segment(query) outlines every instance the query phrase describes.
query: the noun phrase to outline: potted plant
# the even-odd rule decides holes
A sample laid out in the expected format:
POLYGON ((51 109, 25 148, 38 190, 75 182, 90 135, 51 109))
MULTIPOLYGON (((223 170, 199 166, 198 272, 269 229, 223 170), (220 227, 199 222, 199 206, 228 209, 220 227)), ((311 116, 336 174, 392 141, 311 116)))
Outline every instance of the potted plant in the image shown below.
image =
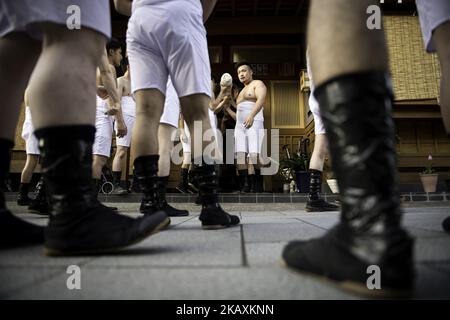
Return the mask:
POLYGON ((430 154, 428 157, 428 163, 425 169, 421 174, 420 172, 420 178, 425 192, 428 193, 436 192, 436 188, 438 180, 438 174, 437 174, 432 166, 432 157, 430 154))
MULTIPOLYGON (((285 157, 280 161, 279 174, 283 177, 284 183, 283 188, 284 192, 289 192, 290 188, 291 181, 295 180, 297 186, 298 192, 303 192, 305 184, 304 181, 306 179, 301 179, 302 183, 299 183, 299 175, 307 171, 309 160, 303 153, 299 152, 295 153, 291 156, 287 144, 282 148, 285 152, 285 157)), ((309 188, 309 176, 307 182, 309 188)))

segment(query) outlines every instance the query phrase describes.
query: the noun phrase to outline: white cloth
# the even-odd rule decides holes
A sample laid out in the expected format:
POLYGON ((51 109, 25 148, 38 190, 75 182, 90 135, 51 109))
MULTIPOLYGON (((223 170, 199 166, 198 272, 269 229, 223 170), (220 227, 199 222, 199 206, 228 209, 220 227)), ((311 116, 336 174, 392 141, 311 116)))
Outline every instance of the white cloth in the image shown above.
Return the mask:
POLYGON ((132 96, 123 96, 121 100, 121 105, 122 113, 130 116, 135 116, 136 112, 136 105, 135 101, 132 96))
POLYGON ((315 134, 325 134, 326 132, 321 115, 318 101, 317 100, 314 95, 315 87, 312 75, 311 67, 310 66, 310 60, 308 56, 307 57, 307 69, 310 85, 309 107, 311 112, 312 112, 314 120, 315 134))
POLYGON ((23 124, 21 137, 25 140, 26 152, 26 154, 29 154, 40 155, 38 140, 34 134, 34 127, 32 123, 32 118, 31 114, 30 109, 27 105, 25 111, 25 119, 23 124))
POLYGON ((435 29, 444 23, 450 20, 450 0, 416 0, 416 3, 419 15, 425 47, 428 52, 435 52, 436 50, 432 40, 432 35, 435 29))
POLYGON ((180 104, 179 100, 178 95, 169 77, 166 87, 166 92, 164 108, 163 113, 160 119, 160 123, 164 123, 170 125, 175 128, 178 128, 178 124, 180 111, 180 104))
POLYGON ((97 96, 97 102, 96 115, 95 126, 96 130, 94 143, 93 146, 93 155, 101 155, 106 157, 110 157, 112 140, 113 128, 113 117, 105 114, 107 108, 106 101, 97 96))
POLYGON ((253 125, 249 128, 244 128, 244 123, 251 111, 255 104, 255 102, 249 101, 243 101, 237 105, 236 120, 236 125, 234 134, 235 136, 235 152, 241 152, 257 154, 261 153, 261 150, 264 137, 264 125, 263 110, 262 108, 254 118, 253 125))
POLYGON ((136 110, 136 104, 132 96, 123 96, 121 100, 121 107, 124 121, 127 128, 127 134, 122 137, 117 137, 118 130, 116 121, 114 121, 114 128, 116 135, 116 145, 127 147, 130 147, 133 128, 134 127, 136 110))
POLYGON ((164 94, 166 93, 166 85, 169 75, 179 97, 182 97, 198 93, 210 96, 210 67, 205 28, 203 24, 203 13, 200 1, 182 0, 155 1, 151 0, 139 0, 133 2, 132 16, 129 20, 127 35, 127 49, 130 64, 132 92, 142 89, 156 88, 164 94))
POLYGON ((117 137, 118 128, 117 127, 117 123, 118 122, 114 121, 114 128, 116 135, 116 145, 120 146, 129 147, 131 146, 132 131, 133 131, 135 120, 135 115, 123 114, 123 118, 126 126, 127 128, 127 133, 125 136, 121 137, 117 137))
POLYGON ((39 40, 42 39, 42 33, 36 23, 49 22, 66 26, 68 21, 72 22, 71 17, 74 11, 68 10, 70 6, 75 5, 79 7, 80 11, 81 28, 85 27, 90 28, 104 35, 109 39, 111 36, 111 30, 110 9, 109 0, 8 0, 2 0, 0 3, 0 38, 12 32, 27 32, 29 36, 39 40))
MULTIPOLYGON (((236 115, 237 121, 239 121, 239 117, 241 117, 241 122, 244 122, 251 111, 255 105, 255 102, 251 101, 241 101, 237 106, 237 110, 236 115)), ((254 120, 259 121, 264 121, 263 110, 265 108, 261 108, 261 110, 255 115, 254 120)))

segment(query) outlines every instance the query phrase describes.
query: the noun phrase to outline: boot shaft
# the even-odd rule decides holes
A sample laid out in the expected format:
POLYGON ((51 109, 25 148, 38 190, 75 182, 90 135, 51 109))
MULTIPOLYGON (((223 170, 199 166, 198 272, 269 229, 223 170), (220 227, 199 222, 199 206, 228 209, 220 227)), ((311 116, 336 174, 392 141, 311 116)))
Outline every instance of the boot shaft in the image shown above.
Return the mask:
POLYGON ((134 173, 140 189, 144 194, 144 201, 149 202, 155 203, 159 203, 159 194, 158 190, 159 184, 159 180, 157 175, 158 169, 158 165, 159 155, 148 155, 146 156, 141 156, 136 158, 134 162, 134 173))
POLYGON ((312 200, 317 200, 319 199, 321 194, 322 176, 322 172, 317 170, 311 169, 310 170, 310 184, 309 199, 312 200))
POLYGON ((388 76, 379 72, 368 72, 370 73, 353 74, 335 78, 320 86, 316 90, 316 96, 321 108, 321 113, 329 141, 334 141, 329 145, 332 158, 333 170, 337 176, 342 202, 342 219, 356 228, 384 229, 378 224, 398 226, 400 214, 397 186, 397 175, 394 127, 391 115, 392 103, 392 91, 388 76))
POLYGON ((36 130, 35 134, 39 141, 42 163, 43 180, 46 187, 47 198, 51 207, 51 213, 54 215, 67 212, 77 212, 96 205, 96 199, 93 197, 91 179, 92 175, 92 147, 95 135, 95 127, 88 125, 75 125, 71 126, 65 126, 44 128, 36 130))
POLYGON ((218 178, 215 169, 215 165, 204 165, 200 166, 195 166, 193 170, 194 178, 195 182, 198 184, 199 192, 199 200, 203 206, 212 205, 218 204, 218 178))

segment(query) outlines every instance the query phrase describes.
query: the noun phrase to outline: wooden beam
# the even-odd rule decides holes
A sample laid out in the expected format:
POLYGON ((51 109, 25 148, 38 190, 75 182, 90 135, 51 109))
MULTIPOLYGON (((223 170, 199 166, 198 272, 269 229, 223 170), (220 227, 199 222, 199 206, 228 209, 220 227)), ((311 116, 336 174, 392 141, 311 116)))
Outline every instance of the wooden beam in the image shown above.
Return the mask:
POLYGON ((281 6, 282 2, 282 0, 278 0, 276 4, 275 12, 274 15, 277 16, 278 16, 279 10, 281 6))
POLYGON ((297 17, 300 13, 304 4, 305 0, 300 0, 297 8, 295 16, 296 15, 297 17))
POLYGON ((251 17, 245 18, 246 25, 251 27, 242 28, 242 19, 238 17, 231 18, 219 17, 208 20, 206 26, 208 35, 232 35, 255 34, 304 34, 306 31, 306 23, 305 19, 299 19, 293 16, 283 17, 280 16, 276 17, 264 17, 264 20, 260 17, 251 17), (226 28, 222 27, 226 24, 226 28))

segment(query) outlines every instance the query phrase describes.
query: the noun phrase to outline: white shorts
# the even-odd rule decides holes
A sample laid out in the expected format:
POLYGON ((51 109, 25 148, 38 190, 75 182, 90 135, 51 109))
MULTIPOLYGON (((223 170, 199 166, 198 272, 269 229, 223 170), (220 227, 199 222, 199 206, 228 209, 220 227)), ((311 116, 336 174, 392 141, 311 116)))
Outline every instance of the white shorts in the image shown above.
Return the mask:
POLYGON ((261 154, 262 145, 264 138, 264 122, 259 120, 254 120, 253 124, 249 129, 245 128, 242 121, 237 121, 234 133, 235 139, 235 153, 261 154))
POLYGON ((32 123, 32 119, 30 110, 28 106, 25 109, 25 118, 22 129, 22 133, 21 137, 25 140, 26 152, 26 154, 39 155, 40 155, 39 146, 38 140, 34 134, 34 127, 32 123))
POLYGON ((131 144, 132 133, 133 129, 135 120, 135 116, 133 115, 127 114, 123 114, 123 118, 126 126, 127 128, 127 133, 125 136, 121 137, 117 137, 117 133, 118 131, 117 127, 117 123, 118 122, 114 121, 114 128, 116 135, 116 145, 130 148, 131 144))
POLYGON ((418 10, 424 43, 427 52, 435 52, 436 50, 432 40, 432 35, 435 29, 444 23, 450 20, 450 0, 416 0, 416 4, 418 10))
POLYGON ((166 88, 166 94, 164 108, 163 113, 160 119, 160 123, 168 124, 175 128, 178 128, 178 124, 180 111, 180 104, 179 100, 178 95, 169 77, 166 88))
POLYGON ((8 0, 4 1, 0 1, 0 38, 12 32, 25 32, 30 36, 38 40, 42 40, 42 33, 36 23, 49 22, 64 25, 72 21, 71 17, 76 13, 79 7, 81 23, 81 27, 85 27, 90 28, 104 35, 109 39, 111 36, 111 30, 110 9, 109 0, 13 0, 8 0), (74 4, 78 7, 69 8, 74 4))
POLYGON ((159 1, 153 4, 133 5, 133 12, 128 24, 127 37, 127 48, 131 72, 131 82, 133 94, 137 90, 155 88, 165 94, 167 81, 170 76, 179 98, 194 94, 202 94, 211 95, 210 77, 211 73, 205 28, 203 24, 203 15, 200 1, 191 1, 173 0, 171 1, 159 1))
POLYGON ((309 107, 311 112, 312 112, 314 120, 315 134, 324 134, 326 133, 325 129, 320 112, 319 106, 318 102, 314 96, 314 92, 312 91, 311 91, 309 99, 309 107))
POLYGON ((106 102, 101 99, 97 97, 97 104, 95 126, 96 130, 94 143, 93 146, 93 154, 108 157, 110 157, 111 151, 112 138, 113 130, 113 117, 105 114, 107 109, 106 102))
MULTIPOLYGON (((123 138, 116 137, 116 145, 127 147, 130 147, 131 143, 132 131, 134 126, 135 118, 135 113, 136 105, 134 99, 130 96, 123 96, 121 100, 121 104, 122 112, 125 124, 127 128, 127 133, 123 138)), ((114 129, 117 136, 117 131, 117 122, 114 121, 114 129)))
POLYGON ((308 54, 306 58, 307 60, 307 69, 308 75, 310 82, 310 93, 309 102, 308 100, 310 110, 313 114, 315 130, 315 134, 324 134, 326 133, 324 125, 322 119, 318 102, 314 95, 315 87, 311 70, 310 61, 308 54))

